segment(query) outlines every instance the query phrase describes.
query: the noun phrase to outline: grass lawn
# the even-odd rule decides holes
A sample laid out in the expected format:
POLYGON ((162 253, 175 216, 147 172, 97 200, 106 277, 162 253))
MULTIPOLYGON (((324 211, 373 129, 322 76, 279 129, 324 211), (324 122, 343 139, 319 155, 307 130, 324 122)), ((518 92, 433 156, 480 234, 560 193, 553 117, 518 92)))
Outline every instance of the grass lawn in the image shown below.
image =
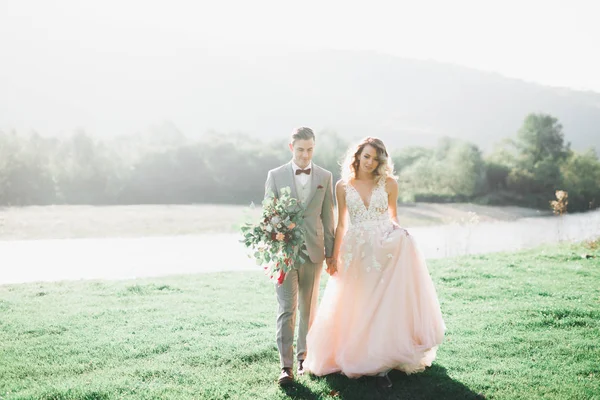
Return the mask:
POLYGON ((389 392, 378 392, 370 378, 353 380, 337 375, 320 378, 304 376, 286 391, 275 384, 278 373, 278 357, 274 338, 276 303, 273 287, 261 273, 222 273, 113 282, 58 282, 0 286, 0 399, 278 399, 282 398, 313 399, 341 398, 346 399, 600 399, 600 242, 591 244, 545 247, 523 252, 477 256, 431 261, 429 267, 437 287, 448 330, 434 365, 423 373, 408 376, 395 371, 390 374, 395 386, 389 392))

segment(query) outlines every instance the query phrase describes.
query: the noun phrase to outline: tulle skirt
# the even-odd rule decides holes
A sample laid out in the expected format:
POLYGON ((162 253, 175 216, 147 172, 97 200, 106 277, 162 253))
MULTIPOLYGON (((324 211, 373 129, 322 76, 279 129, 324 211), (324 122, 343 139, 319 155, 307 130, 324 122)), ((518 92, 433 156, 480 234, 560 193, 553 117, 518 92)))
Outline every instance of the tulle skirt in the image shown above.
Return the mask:
POLYGON ((445 328, 436 291, 424 260, 412 236, 402 229, 393 229, 391 224, 380 223, 368 223, 351 228, 345 235, 337 272, 329 281, 307 338, 307 356, 304 367, 316 376, 339 372, 351 377, 374 375, 394 368, 410 373, 422 371, 434 361, 437 348, 442 342, 445 328))

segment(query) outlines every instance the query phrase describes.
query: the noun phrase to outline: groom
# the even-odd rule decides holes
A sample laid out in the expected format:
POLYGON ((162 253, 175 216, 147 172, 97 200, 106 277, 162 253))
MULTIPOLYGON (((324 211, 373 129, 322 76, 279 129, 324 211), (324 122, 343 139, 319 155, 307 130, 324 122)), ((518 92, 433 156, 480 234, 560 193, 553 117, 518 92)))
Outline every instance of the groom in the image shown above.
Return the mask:
POLYGON ((325 259, 329 270, 333 262, 334 230, 334 218, 332 173, 315 165, 312 161, 315 144, 315 136, 311 128, 301 127, 293 132, 289 146, 292 154, 292 161, 268 172, 265 186, 266 195, 273 194, 278 197, 282 188, 290 187, 292 197, 296 198, 303 209, 303 219, 302 226, 305 233, 305 245, 310 258, 305 264, 298 264, 286 275, 283 283, 275 288, 278 302, 277 331, 276 336, 279 353, 281 372, 277 383, 284 385, 293 382, 293 344, 295 327, 296 307, 300 312, 297 345, 298 375, 304 374, 303 363, 307 354, 306 343, 306 336, 316 312, 322 264, 325 259))

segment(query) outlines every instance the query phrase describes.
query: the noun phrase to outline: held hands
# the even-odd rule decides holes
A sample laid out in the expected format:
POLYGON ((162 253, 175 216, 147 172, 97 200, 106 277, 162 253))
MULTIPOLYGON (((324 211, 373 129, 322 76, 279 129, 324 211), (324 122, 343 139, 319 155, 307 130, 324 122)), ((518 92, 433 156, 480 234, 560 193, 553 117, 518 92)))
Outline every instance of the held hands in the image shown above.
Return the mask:
POLYGON ((330 276, 335 274, 337 271, 337 259, 334 257, 327 257, 326 260, 326 264, 327 266, 326 271, 330 276))

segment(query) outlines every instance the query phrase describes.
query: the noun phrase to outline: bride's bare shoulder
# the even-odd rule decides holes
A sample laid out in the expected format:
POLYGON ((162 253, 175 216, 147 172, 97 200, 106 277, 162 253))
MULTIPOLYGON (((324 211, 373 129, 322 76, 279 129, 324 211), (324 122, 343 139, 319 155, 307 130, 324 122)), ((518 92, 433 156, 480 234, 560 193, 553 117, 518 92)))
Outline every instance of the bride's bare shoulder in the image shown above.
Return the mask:
POLYGON ((347 182, 342 179, 341 179, 337 181, 335 187, 336 193, 344 193, 347 185, 347 182))
POLYGON ((385 183, 386 189, 389 193, 389 191, 394 189, 398 189, 398 183, 395 179, 391 177, 387 177, 385 183))

